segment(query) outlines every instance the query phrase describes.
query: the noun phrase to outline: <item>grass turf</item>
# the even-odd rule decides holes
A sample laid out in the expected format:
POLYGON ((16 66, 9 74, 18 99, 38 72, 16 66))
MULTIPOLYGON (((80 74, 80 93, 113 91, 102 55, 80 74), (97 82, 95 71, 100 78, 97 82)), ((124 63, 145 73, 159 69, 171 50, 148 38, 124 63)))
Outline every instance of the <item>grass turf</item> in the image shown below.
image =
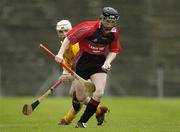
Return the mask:
POLYGON ((64 115, 71 106, 71 98, 46 98, 36 109, 30 116, 24 116, 22 113, 22 106, 26 103, 30 104, 35 101, 34 97, 30 98, 30 97, 25 98, 15 97, 0 97, 0 132, 73 132, 78 132, 82 131, 87 132, 179 132, 180 130, 180 104, 179 106, 180 99, 167 99, 145 98, 111 97, 102 99, 102 104, 107 105, 110 109, 110 113, 106 117, 106 122, 101 126, 97 126, 95 116, 92 117, 89 121, 86 129, 74 128, 76 122, 84 110, 83 110, 78 114, 76 119, 68 126, 58 126, 57 123, 60 118, 64 115))

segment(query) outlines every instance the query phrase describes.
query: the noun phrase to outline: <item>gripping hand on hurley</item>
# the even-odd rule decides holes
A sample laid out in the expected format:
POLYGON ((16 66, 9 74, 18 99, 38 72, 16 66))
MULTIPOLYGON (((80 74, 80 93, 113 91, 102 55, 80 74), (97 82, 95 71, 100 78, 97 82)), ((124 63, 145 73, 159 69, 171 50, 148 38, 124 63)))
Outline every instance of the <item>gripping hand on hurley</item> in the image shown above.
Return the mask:
POLYGON ((63 56, 61 54, 57 54, 55 57, 55 60, 59 63, 61 63, 63 60, 63 56))

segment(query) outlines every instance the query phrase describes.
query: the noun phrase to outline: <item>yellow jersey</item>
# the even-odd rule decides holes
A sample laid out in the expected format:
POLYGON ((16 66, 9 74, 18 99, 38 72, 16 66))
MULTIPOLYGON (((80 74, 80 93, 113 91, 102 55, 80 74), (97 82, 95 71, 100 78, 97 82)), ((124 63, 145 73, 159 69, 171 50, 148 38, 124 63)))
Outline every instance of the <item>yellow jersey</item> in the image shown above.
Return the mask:
POLYGON ((72 68, 72 67, 74 60, 74 59, 76 55, 79 51, 79 44, 77 43, 73 45, 70 44, 68 48, 67 50, 66 48, 66 50, 63 57, 64 59, 64 63, 71 68, 72 68))

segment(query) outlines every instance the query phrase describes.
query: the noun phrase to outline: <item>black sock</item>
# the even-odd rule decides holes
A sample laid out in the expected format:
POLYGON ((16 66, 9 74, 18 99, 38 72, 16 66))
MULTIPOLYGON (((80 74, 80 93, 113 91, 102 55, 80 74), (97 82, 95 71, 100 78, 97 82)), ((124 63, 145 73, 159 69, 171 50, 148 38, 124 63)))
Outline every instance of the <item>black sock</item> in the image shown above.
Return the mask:
POLYGON ((91 99, 87 105, 85 110, 79 121, 80 122, 86 123, 96 111, 97 107, 99 104, 100 103, 96 101, 91 98, 91 99))
POLYGON ((75 95, 73 95, 72 103, 73 107, 76 112, 80 112, 79 111, 81 107, 81 104, 80 103, 77 99, 75 95))

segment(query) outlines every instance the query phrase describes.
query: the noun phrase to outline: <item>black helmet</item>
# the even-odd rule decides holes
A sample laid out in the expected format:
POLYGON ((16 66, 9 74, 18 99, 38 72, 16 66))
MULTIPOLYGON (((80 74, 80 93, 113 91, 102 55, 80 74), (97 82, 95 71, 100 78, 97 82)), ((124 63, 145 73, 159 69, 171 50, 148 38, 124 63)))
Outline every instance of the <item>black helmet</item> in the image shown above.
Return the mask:
POLYGON ((119 16, 118 11, 111 7, 104 7, 102 11, 102 16, 106 19, 114 20, 118 20, 119 18, 119 16))

